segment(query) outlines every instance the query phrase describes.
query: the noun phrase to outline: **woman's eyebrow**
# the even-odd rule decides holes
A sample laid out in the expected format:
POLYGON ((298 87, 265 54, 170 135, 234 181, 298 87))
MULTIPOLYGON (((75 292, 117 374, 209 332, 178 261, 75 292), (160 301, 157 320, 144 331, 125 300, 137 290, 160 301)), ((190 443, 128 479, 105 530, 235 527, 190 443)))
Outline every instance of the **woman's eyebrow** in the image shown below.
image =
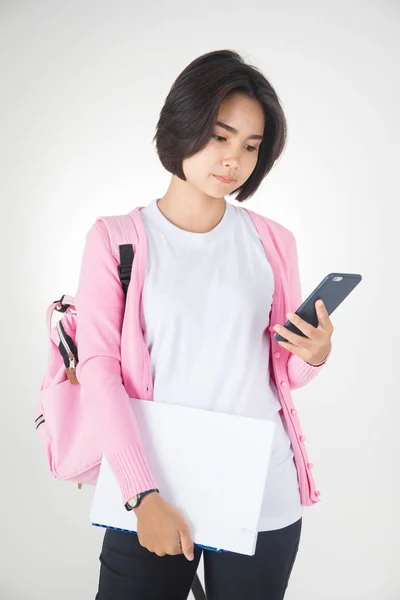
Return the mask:
MULTIPOLYGON (((232 133, 238 133, 238 130, 231 126, 222 122, 217 120, 215 125, 218 125, 223 128, 232 133)), ((248 136, 247 140, 248 139, 253 139, 262 140, 264 136, 256 134, 255 134, 248 136)))

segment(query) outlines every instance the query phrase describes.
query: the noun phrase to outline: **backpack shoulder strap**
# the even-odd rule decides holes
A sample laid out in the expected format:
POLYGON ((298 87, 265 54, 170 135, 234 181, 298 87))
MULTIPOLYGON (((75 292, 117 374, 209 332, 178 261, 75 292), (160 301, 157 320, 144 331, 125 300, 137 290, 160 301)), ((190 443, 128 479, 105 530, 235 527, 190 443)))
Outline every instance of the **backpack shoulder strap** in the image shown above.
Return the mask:
POLYGON ((100 217, 97 219, 103 221, 107 228, 110 241, 111 250, 114 257, 118 263, 118 272, 125 295, 126 296, 131 276, 132 265, 137 246, 139 242, 139 238, 135 224, 131 214, 100 217))
MULTIPOLYGON (((139 209, 144 207, 137 207, 128 214, 122 215, 98 217, 97 220, 103 221, 107 229, 110 241, 111 250, 114 257, 118 263, 118 271, 122 286, 126 297, 128 287, 130 282, 132 266, 133 261, 139 241, 146 242, 143 226, 139 213, 139 209)), ((51 303, 46 312, 46 325, 49 336, 51 336, 52 330, 52 317, 54 310, 64 313, 71 305, 75 310, 75 300, 73 296, 63 295, 60 300, 56 300, 51 303)))

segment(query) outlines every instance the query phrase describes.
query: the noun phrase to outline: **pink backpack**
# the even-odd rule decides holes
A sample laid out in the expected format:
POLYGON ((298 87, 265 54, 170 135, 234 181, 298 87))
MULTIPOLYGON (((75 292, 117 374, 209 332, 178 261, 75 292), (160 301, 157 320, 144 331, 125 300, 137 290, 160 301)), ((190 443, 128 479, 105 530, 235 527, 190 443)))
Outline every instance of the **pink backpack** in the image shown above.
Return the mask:
MULTIPOLYGON (((66 480, 78 483, 78 489, 84 484, 96 485, 102 457, 102 453, 93 438, 84 415, 80 392, 80 385, 76 377, 76 367, 79 360, 79 349, 76 342, 76 314, 74 296, 63 295, 60 300, 51 303, 46 312, 46 324, 49 337, 49 346, 47 367, 40 390, 40 400, 36 408, 34 416, 36 430, 45 450, 48 466, 54 477, 60 480, 66 480), (64 314, 53 327, 52 318, 54 310, 64 314)), ((130 279, 133 259, 139 239, 135 223, 137 213, 136 209, 127 215, 102 217, 96 219, 103 221, 107 227, 112 253, 119 263, 118 270, 122 286, 126 295, 130 279)))

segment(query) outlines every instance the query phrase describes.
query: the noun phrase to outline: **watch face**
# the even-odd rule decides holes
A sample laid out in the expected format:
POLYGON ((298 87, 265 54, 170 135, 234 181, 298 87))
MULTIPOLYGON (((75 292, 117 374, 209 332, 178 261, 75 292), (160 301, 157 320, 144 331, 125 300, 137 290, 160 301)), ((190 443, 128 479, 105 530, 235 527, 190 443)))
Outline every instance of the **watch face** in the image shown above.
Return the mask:
POLYGON ((130 506, 134 507, 132 508, 136 507, 138 500, 138 495, 135 495, 129 502, 130 506))

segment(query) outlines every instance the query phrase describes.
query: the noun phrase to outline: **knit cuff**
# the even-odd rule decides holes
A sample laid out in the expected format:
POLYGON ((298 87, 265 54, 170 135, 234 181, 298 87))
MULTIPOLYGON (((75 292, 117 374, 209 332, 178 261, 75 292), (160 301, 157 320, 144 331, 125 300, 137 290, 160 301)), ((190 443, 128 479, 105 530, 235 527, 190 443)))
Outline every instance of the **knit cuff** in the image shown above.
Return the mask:
POLYGON ((122 496, 122 500, 124 504, 134 496, 139 493, 150 489, 159 487, 151 474, 142 444, 133 444, 110 456, 106 457, 121 489, 122 496))

